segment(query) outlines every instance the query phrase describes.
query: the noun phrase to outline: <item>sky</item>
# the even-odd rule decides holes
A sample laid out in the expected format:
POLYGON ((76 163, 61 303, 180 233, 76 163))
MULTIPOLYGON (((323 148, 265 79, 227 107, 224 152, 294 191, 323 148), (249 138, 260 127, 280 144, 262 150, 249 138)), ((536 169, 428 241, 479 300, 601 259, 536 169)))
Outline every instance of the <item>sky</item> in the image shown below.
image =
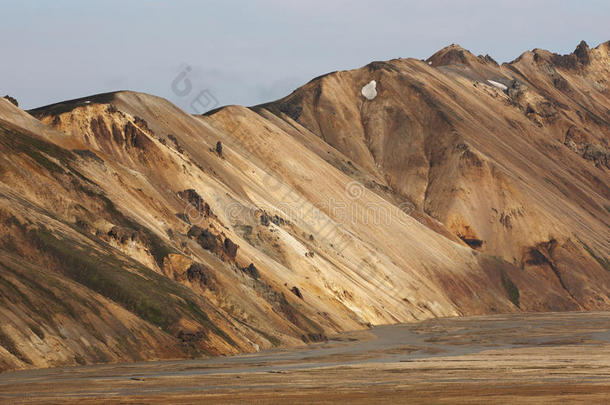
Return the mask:
POLYGON ((473 0, 457 1, 435 0, 420 1, 308 0, 199 1, 183 0, 120 0, 92 1, 62 0, 44 1, 22 0, 18 1, 0 0, 0 93, 15 96, 23 109, 29 109, 65 100, 116 90, 133 90, 161 96, 190 112, 200 113, 217 106, 230 104, 253 105, 278 99, 315 77, 331 71, 357 68, 375 60, 409 57, 424 59, 445 46, 456 43, 476 54, 489 54, 499 62, 509 62, 528 49, 541 48, 558 53, 570 53, 582 39, 592 47, 609 40, 610 1, 604 0, 574 1, 548 0, 508 1, 473 0))

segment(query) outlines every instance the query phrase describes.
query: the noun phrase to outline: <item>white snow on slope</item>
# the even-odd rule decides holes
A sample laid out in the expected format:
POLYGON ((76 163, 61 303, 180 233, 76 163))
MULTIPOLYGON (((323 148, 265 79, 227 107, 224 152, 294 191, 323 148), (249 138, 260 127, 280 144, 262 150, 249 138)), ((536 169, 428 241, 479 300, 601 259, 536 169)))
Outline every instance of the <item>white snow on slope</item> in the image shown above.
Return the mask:
POLYGON ((372 79, 369 83, 362 87, 361 92, 364 97, 369 100, 373 100, 377 95, 376 86, 376 81, 372 79))
POLYGON ((488 79, 487 82, 491 84, 491 85, 500 89, 504 91, 505 91, 509 88, 507 86, 501 83, 491 80, 488 79))

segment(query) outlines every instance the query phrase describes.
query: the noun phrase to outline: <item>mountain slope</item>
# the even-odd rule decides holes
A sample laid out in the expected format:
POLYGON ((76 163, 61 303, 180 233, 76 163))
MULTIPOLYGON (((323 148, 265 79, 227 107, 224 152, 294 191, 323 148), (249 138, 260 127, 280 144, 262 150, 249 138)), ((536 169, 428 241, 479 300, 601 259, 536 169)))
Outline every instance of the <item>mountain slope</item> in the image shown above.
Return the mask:
POLYGON ((255 108, 264 115, 267 110, 289 123, 296 122, 342 152, 378 183, 400 198, 405 198, 477 250, 498 256, 523 268, 531 268, 545 278, 557 278, 581 304, 590 298, 591 289, 597 289, 598 298, 607 294, 608 288, 604 257, 610 249, 608 227, 610 223, 608 199, 610 195, 607 164, 610 116, 607 84, 610 46, 607 42, 591 50, 582 42, 573 55, 560 56, 537 50, 525 54, 512 63, 499 66, 489 58, 475 56, 455 45, 443 49, 426 61, 403 59, 374 63, 354 71, 334 73, 315 80, 284 99, 255 108), (373 101, 365 100, 359 89, 371 80, 376 80, 378 95, 373 101), (585 270, 573 272, 574 267, 585 270))
POLYGON ((100 362, 229 354, 322 340, 334 332, 432 317, 501 312, 608 308, 610 304, 608 170, 606 156, 608 145, 607 43, 593 50, 581 44, 573 56, 562 57, 535 50, 504 66, 451 45, 426 61, 400 59, 319 77, 278 102, 250 108, 229 106, 202 116, 191 116, 159 97, 130 92, 109 93, 65 102, 25 112, 0 99, 0 292, 0 367, 4 369, 100 362), (359 91, 372 80, 377 80, 377 96, 369 101, 359 91), (570 86, 554 85, 561 76, 570 86))

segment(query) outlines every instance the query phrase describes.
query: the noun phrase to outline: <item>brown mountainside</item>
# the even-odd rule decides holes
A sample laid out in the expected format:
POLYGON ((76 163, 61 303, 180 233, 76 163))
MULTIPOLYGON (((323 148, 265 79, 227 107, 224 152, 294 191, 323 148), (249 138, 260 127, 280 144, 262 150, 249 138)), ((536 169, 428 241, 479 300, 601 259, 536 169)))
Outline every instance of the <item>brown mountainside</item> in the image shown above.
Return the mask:
POLYGON ((332 333, 375 325, 436 317, 499 312, 610 309, 610 89, 610 42, 591 49, 582 42, 570 56, 539 50, 527 52, 511 63, 499 65, 488 56, 478 57, 453 44, 426 60, 402 59, 372 63, 360 69, 333 73, 315 79, 282 100, 250 108, 228 106, 202 116, 191 116, 161 98, 133 92, 116 92, 69 101, 25 112, 4 98, 0 103, 0 369, 229 354, 322 340, 332 333), (374 79, 374 94, 362 89, 374 79))

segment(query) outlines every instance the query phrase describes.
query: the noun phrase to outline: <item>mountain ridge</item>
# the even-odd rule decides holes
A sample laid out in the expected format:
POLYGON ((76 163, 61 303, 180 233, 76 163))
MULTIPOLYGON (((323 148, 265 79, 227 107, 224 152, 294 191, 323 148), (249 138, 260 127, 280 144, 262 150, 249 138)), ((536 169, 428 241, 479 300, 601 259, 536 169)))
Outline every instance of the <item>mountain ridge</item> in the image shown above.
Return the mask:
POLYGON ((113 92, 56 103, 25 112, 6 100, 0 100, 0 242, 0 288, 3 298, 0 307, 0 368, 7 369, 227 354, 319 341, 337 332, 429 318, 502 312, 607 309, 610 305, 610 265, 608 145, 610 131, 608 41, 591 50, 583 43, 566 59, 533 51, 502 65, 451 46, 427 60, 397 59, 319 76, 282 99, 252 107, 226 106, 200 116, 189 115, 163 98, 129 91, 113 92), (370 101, 361 96, 361 88, 374 79, 377 95, 370 101), (48 311, 38 312, 46 300, 53 303, 48 311))

